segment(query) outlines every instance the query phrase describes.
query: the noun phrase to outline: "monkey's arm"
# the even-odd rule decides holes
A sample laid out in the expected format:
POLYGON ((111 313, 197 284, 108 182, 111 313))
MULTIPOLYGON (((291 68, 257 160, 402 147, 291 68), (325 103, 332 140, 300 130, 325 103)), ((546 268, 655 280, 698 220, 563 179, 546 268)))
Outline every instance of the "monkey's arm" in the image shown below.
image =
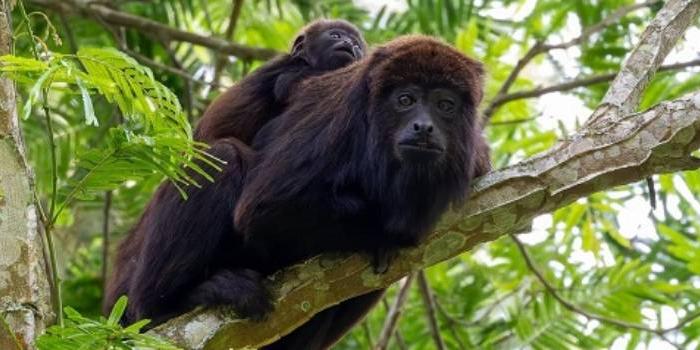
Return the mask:
POLYGON ((194 138, 202 142, 212 143, 225 138, 234 137, 248 145, 259 129, 272 118, 280 113, 281 106, 276 97, 276 82, 279 76, 288 72, 293 72, 299 69, 299 64, 296 59, 287 55, 281 55, 253 72, 219 96, 208 106, 197 125, 194 134, 194 138))
POLYGON ((299 82, 305 78, 309 75, 308 69, 304 68, 298 68, 300 69, 293 70, 280 74, 277 78, 274 85, 274 92, 275 100, 279 103, 286 104, 293 88, 295 84, 299 82))

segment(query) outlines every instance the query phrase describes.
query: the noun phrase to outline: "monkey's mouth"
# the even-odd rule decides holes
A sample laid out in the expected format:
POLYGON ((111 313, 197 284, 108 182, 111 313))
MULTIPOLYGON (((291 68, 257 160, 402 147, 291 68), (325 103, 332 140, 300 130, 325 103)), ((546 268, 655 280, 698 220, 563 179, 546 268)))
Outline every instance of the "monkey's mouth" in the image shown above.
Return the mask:
POLYGON ((445 150, 441 146, 433 142, 418 140, 412 140, 410 141, 405 141, 398 144, 399 148, 406 150, 414 151, 427 152, 439 154, 445 150))
POLYGON ((351 44, 345 43, 340 43, 334 47, 334 51, 339 53, 346 54, 353 58, 357 58, 351 44))

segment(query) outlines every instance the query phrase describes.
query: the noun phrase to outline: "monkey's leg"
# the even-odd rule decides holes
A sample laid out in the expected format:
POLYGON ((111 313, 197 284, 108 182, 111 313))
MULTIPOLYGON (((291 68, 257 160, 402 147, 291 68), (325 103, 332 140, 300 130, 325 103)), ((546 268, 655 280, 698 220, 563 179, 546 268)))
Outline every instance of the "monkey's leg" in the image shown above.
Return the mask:
POLYGON ((248 317, 257 321, 261 320, 271 311, 273 307, 269 293, 263 284, 263 276, 258 272, 248 269, 238 269, 234 270, 221 270, 205 282, 198 286, 189 296, 188 301, 190 308, 200 305, 208 306, 221 305, 230 306, 239 317, 248 317))
POLYGON ((128 310, 125 321, 130 322, 144 318, 151 318, 154 325, 187 310, 189 295, 202 284, 207 286, 222 283, 222 276, 209 276, 208 271, 214 273, 221 268, 221 258, 235 251, 242 243, 242 238, 235 236, 232 221, 232 212, 251 154, 247 147, 233 138, 216 142, 207 152, 227 162, 220 173, 205 164, 199 164, 215 178, 213 184, 190 169, 190 175, 201 183, 201 188, 187 187, 188 199, 183 199, 171 183, 165 183, 159 188, 134 232, 141 239, 136 252, 132 252, 130 261, 134 261, 135 268, 129 282, 128 294, 129 300, 128 310), (212 277, 216 278, 211 283, 207 280, 212 277))

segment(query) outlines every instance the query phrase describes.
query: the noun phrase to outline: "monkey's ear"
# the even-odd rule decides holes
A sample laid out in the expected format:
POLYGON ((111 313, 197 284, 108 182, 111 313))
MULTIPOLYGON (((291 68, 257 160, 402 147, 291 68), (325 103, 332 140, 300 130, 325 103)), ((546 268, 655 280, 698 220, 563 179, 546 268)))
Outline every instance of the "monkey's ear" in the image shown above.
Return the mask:
POLYGON ((292 49, 290 54, 295 57, 299 56, 303 51, 304 49, 305 35, 299 35, 295 40, 293 44, 292 49))

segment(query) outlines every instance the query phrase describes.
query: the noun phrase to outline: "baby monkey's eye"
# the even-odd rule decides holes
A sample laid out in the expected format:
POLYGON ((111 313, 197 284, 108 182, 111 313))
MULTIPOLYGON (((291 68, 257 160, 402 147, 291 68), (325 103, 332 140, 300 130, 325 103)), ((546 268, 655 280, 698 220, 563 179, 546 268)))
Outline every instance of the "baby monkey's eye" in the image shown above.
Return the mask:
POLYGON ((453 102, 449 100, 440 100, 438 103, 438 107, 441 111, 446 112, 453 112, 454 110, 454 102, 453 102))
POLYGON ((398 101, 401 106, 407 107, 413 105, 415 102, 415 100, 411 95, 407 94, 403 94, 398 97, 398 101))
POLYGON ((339 39, 341 38, 341 34, 337 32, 331 32, 330 34, 331 38, 335 39, 339 39))

